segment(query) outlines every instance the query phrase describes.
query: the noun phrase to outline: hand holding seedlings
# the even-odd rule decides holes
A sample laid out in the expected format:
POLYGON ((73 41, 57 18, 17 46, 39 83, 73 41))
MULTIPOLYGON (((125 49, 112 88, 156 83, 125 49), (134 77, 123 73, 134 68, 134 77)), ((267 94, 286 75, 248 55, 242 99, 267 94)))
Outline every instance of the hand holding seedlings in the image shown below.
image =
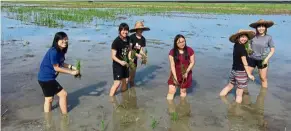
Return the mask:
POLYGON ((77 70, 72 72, 75 73, 75 75, 74 73, 75 78, 81 78, 81 74, 80 71, 81 67, 81 63, 80 60, 77 60, 76 69, 77 70))

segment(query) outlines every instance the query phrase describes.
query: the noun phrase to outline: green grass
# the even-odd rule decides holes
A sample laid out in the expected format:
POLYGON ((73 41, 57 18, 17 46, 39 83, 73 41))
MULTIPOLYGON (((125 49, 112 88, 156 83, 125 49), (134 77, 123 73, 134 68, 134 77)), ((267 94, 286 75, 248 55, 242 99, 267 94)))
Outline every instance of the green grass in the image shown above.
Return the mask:
POLYGON ((196 3, 182 3, 160 2, 148 2, 144 3, 140 2, 94 2, 92 3, 84 2, 35 2, 29 1, 31 2, 11 2, 14 3, 37 4, 39 4, 39 6, 49 7, 66 8, 133 8, 146 9, 147 11, 154 12, 174 11, 178 11, 203 12, 221 13, 225 13, 254 14, 267 14, 273 12, 274 14, 281 13, 286 14, 284 13, 290 14, 291 12, 291 5, 289 4, 241 4, 237 3, 227 4, 218 4, 196 3))
POLYGON ((257 4, 249 3, 251 4, 241 3, 219 3, 215 4, 211 3, 212 4, 206 3, 188 3, 166 2, 90 2, 92 3, 86 2, 62 2, 60 1, 56 2, 46 1, 44 2, 30 1, 28 2, 9 2, 12 3, 16 3, 35 4, 39 4, 39 6, 49 7, 64 8, 126 8, 124 9, 133 8, 137 8, 141 10, 146 10, 150 12, 160 12, 175 11, 184 12, 207 13, 217 13, 230 14, 228 13, 235 14, 291 14, 291 4, 257 4))
POLYGON ((173 12, 190 13, 204 13, 227 14, 291 14, 291 4, 241 4, 237 3, 229 4, 218 4, 196 3, 184 3, 162 2, 95 2, 90 3, 88 2, 76 2, 44 1, 36 1, 22 2, 17 2, 2 2, 1 7, 2 12, 6 12, 9 18, 20 20, 26 23, 33 23, 40 26, 45 26, 54 28, 57 27, 64 27, 65 22, 74 22, 80 24, 87 24, 91 22, 95 19, 102 20, 115 20, 121 15, 142 15, 149 14, 153 15, 157 14, 173 12), (18 3, 26 4, 31 6, 17 6, 18 3), (37 4, 33 6, 30 4, 37 4))

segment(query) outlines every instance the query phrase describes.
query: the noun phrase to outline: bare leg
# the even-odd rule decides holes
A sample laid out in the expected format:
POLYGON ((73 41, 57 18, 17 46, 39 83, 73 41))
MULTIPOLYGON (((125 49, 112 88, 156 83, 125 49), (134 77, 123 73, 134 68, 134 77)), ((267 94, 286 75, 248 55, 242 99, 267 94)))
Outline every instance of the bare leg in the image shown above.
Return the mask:
POLYGON ((255 68, 249 66, 250 73, 252 74, 255 68))
POLYGON ((135 85, 134 81, 135 79, 136 69, 130 71, 129 81, 130 83, 130 87, 131 87, 135 85))
POLYGON ((260 78, 262 83, 262 87, 267 88, 268 87, 267 76, 268 67, 267 67, 263 69, 259 69, 260 78))
POLYGON ((122 89, 122 92, 127 90, 128 86, 128 78, 125 78, 121 80, 122 87, 121 91, 122 89))
POLYGON ((228 83, 223 89, 220 93, 220 96, 226 96, 231 89, 233 89, 234 85, 232 83, 228 83))
POLYGON ((236 101, 237 103, 241 103, 242 101, 243 89, 239 88, 237 88, 236 93, 236 101))
POLYGON ((44 108, 44 112, 47 113, 51 111, 52 104, 53 100, 53 97, 45 97, 44 108))
POLYGON ((116 91, 120 85, 121 81, 119 80, 115 80, 110 90, 110 94, 108 95, 113 96, 114 96, 114 95, 116 91))
POLYGON ((174 95, 176 92, 176 87, 173 85, 169 85, 169 90, 167 96, 168 101, 169 100, 173 100, 174 96, 174 95))
POLYGON ((59 97, 59 105, 61 109, 62 114, 67 114, 67 92, 63 89, 57 94, 59 97))
POLYGON ((181 88, 180 91, 180 96, 182 97, 186 97, 187 94, 186 89, 187 88, 181 88))

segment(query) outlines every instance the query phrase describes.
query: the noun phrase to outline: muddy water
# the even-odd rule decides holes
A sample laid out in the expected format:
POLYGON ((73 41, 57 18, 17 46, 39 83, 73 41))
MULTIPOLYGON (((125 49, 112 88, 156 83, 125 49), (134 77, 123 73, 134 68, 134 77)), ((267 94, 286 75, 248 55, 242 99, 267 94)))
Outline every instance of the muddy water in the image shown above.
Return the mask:
POLYGON ((64 28, 50 28, 26 24, 19 21, 6 18, 4 12, 1 17, 2 22, 1 27, 2 38, 1 45, 1 92, 2 112, 8 109, 2 118, 2 130, 8 131, 27 130, 33 131, 46 130, 93 131, 105 130, 112 131, 148 131, 153 130, 160 131, 169 130, 174 131, 178 130, 191 131, 195 130, 206 131, 216 130, 221 131, 232 130, 255 131, 263 130, 280 131, 291 129, 291 99, 290 94, 291 90, 290 73, 291 56, 289 52, 290 46, 291 20, 290 16, 278 15, 274 16, 242 15, 223 15, 179 14, 175 13, 165 16, 127 16, 126 20, 110 21, 95 21, 85 26, 77 26, 69 22, 64 28), (228 40, 229 35, 241 28, 251 29, 247 26, 260 18, 269 19, 274 21, 276 25, 269 29, 268 33, 273 36, 277 52, 271 60, 269 71, 269 90, 261 90, 258 80, 250 83, 248 88, 249 94, 244 97, 245 103, 238 105, 234 104, 232 94, 226 99, 221 100, 218 96, 219 91, 223 88, 227 81, 232 61, 232 45, 228 40), (143 33, 147 40, 147 47, 149 54, 149 63, 145 66, 138 65, 136 80, 136 87, 124 92, 118 92, 116 97, 108 98, 108 93, 113 81, 112 74, 112 62, 110 58, 110 49, 111 43, 117 35, 117 25, 121 22, 127 22, 132 28, 135 21, 144 19, 146 26, 150 27, 152 31, 143 33), (58 31, 65 31, 69 36, 69 48, 66 58, 67 63, 75 63, 77 59, 81 59, 82 67, 82 79, 76 79, 69 75, 59 75, 58 80, 68 93, 69 116, 61 116, 57 105, 58 97, 55 98, 54 107, 51 114, 43 114, 43 99, 42 92, 37 82, 37 72, 42 58, 52 42, 53 36, 58 31), (174 101, 166 101, 167 86, 166 82, 169 74, 167 55, 173 44, 173 39, 178 32, 186 36, 187 44, 195 50, 196 62, 193 73, 193 87, 189 89, 187 99, 183 100, 177 95, 174 101), (177 120, 172 120, 176 112, 177 120))

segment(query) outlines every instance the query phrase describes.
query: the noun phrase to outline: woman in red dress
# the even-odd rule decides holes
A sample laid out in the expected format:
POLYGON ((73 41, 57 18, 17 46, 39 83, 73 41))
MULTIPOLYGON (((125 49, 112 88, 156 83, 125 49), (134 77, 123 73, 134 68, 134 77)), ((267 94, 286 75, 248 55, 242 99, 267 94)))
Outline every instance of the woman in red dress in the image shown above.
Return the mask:
POLYGON ((170 50, 169 57, 171 71, 170 76, 168 82, 169 87, 169 91, 167 97, 168 100, 172 100, 176 91, 176 87, 179 87, 181 92, 180 91, 180 96, 182 97, 186 97, 186 89, 192 86, 192 67, 193 69, 195 63, 194 60, 195 56, 194 54, 194 50, 186 45, 186 40, 184 36, 179 34, 175 37, 174 42, 174 48, 170 50))

